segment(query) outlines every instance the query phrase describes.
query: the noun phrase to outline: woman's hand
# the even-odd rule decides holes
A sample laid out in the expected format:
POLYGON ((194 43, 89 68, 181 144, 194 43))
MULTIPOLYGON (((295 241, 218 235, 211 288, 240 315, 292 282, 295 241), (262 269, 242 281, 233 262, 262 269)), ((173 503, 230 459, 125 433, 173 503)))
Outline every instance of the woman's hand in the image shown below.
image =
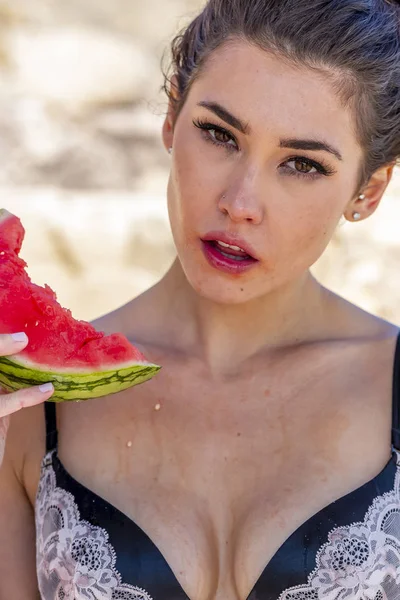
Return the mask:
MULTIPOLYGON (((23 408, 33 406, 49 399, 55 390, 50 382, 42 385, 24 389, 12 393, 8 393, 0 387, 0 467, 2 462, 5 448, 6 436, 9 424, 9 415, 23 408)), ((9 356, 22 351, 28 345, 28 339, 25 333, 19 333, 15 334, 0 334, 0 356, 9 356)))

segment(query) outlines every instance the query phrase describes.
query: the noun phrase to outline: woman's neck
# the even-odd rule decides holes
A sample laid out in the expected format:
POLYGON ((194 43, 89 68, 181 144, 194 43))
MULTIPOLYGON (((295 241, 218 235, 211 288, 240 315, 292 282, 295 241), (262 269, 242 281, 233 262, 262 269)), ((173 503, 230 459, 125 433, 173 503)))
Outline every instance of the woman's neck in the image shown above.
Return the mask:
POLYGON ((169 271, 156 287, 157 305, 167 307, 168 318, 174 342, 187 352, 194 354, 212 370, 223 370, 225 365, 239 364, 269 347, 280 347, 318 338, 318 333, 326 319, 327 292, 308 272, 302 278, 263 297, 241 304, 219 304, 197 294, 190 285, 183 272, 180 264, 177 259, 169 271))

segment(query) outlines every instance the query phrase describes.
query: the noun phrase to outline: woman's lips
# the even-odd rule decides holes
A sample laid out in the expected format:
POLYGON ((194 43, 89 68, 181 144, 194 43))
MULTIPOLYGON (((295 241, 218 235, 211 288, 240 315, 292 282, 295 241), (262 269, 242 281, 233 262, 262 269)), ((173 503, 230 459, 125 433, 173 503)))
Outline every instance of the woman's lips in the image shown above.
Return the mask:
POLYGON ((217 240, 206 240, 202 239, 201 242, 204 255, 211 266, 221 271, 231 274, 240 274, 247 271, 253 267, 258 261, 249 255, 242 251, 220 246, 217 242, 217 240))

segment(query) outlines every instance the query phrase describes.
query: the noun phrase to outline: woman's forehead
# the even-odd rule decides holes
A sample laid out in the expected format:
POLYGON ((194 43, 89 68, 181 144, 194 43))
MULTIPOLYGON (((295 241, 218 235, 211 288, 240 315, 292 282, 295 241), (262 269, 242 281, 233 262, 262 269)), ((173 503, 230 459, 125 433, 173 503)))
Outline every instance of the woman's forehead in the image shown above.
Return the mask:
POLYGON ((297 106, 306 110, 317 108, 316 103, 333 111, 343 112, 339 97, 335 93, 330 79, 321 72, 302 66, 297 66, 266 51, 242 42, 231 46, 221 48, 215 52, 211 60, 206 64, 201 76, 195 83, 199 94, 211 89, 221 95, 231 95, 233 101, 238 101, 242 98, 251 98, 250 108, 259 109, 266 108, 266 101, 287 104, 302 102, 297 106))

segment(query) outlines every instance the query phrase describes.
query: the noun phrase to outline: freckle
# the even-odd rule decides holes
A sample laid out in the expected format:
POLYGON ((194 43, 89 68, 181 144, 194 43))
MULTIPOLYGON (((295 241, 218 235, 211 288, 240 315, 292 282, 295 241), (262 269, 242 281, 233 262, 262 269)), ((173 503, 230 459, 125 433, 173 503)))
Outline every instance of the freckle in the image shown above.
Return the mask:
POLYGON ((244 290, 244 288, 240 288, 240 291, 243 292, 244 290))
POLYGON ((128 448, 131 448, 132 446, 132 441, 128 441, 126 445, 127 445, 128 448))
POLYGON ((155 404, 157 405, 153 408, 157 411, 159 411, 161 408, 161 404, 155 404))
POLYGON ((238 432, 237 435, 237 437, 240 437, 241 436, 241 432, 238 432))

